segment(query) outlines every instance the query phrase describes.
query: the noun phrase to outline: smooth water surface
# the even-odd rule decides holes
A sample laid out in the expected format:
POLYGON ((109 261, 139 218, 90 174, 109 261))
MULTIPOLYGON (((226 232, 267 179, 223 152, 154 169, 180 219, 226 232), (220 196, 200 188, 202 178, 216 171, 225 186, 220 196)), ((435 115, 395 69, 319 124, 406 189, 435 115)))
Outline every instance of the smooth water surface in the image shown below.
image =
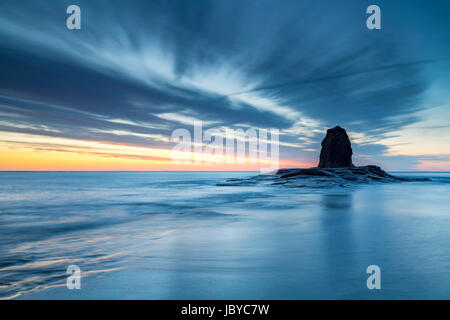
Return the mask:
POLYGON ((411 182, 363 185, 343 188, 290 188, 278 185, 215 186, 226 179, 254 176, 253 172, 0 172, 0 298, 73 299, 373 299, 383 298, 404 299, 450 299, 450 173, 400 173, 405 176, 431 177, 432 182, 411 182), (66 268, 73 263, 82 269, 81 290, 66 289, 66 268), (377 264, 381 269, 381 290, 368 290, 366 286, 366 267, 377 264))

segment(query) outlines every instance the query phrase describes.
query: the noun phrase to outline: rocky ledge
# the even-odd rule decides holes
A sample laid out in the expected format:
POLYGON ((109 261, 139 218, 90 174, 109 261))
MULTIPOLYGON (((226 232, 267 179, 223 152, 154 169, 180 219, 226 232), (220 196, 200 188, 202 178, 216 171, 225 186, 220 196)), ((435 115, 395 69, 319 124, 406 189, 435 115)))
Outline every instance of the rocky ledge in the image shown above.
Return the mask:
POLYGON ((411 178, 394 176, 386 172, 379 167, 372 165, 367 166, 334 168, 318 168, 320 167, 301 169, 282 169, 270 174, 263 174, 246 179, 231 179, 217 185, 222 186, 227 186, 250 185, 262 183, 274 185, 284 185, 294 187, 331 187, 338 186, 345 187, 353 184, 374 183, 387 183, 409 181, 430 181, 426 178, 411 178))
POLYGON ((322 148, 318 167, 311 168, 281 169, 270 174, 263 174, 247 179, 231 179, 217 185, 222 186, 251 185, 260 183, 273 184, 280 184, 295 187, 304 187, 345 186, 350 184, 373 183, 383 183, 409 181, 430 181, 430 179, 424 178, 411 178, 394 176, 386 172, 379 167, 374 165, 360 166, 354 166, 351 158, 352 154, 351 143, 344 128, 337 126, 334 128, 328 129, 326 137, 322 142, 322 148))

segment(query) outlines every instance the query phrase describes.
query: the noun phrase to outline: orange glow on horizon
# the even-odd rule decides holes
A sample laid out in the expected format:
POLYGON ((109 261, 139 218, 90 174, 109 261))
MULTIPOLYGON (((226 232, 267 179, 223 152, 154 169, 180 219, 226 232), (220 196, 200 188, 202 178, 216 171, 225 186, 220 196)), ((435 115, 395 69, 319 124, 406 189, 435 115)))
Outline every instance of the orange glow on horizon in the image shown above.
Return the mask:
POLYGON ((421 161, 421 163, 417 168, 418 171, 427 171, 446 172, 450 172, 450 163, 445 161, 434 161, 430 160, 428 161, 421 161))
MULTIPOLYGON (((211 154, 202 154, 201 159, 210 161, 211 163, 193 161, 186 163, 179 163, 172 161, 173 154, 171 149, 138 146, 100 141, 81 140, 38 135, 4 132, 0 132, 2 140, 0 140, 0 171, 258 171, 272 167, 269 171, 273 171, 278 167, 271 165, 270 160, 254 159, 233 157, 211 154), (231 163, 225 163, 232 159, 231 163), (243 160, 239 164, 237 160, 243 160)), ((450 161, 421 161, 421 163, 414 169, 420 171, 450 171, 450 161)), ((300 168, 315 167, 317 163, 285 159, 279 159, 278 168, 300 168)), ((193 152, 183 152, 176 156, 176 160, 187 159, 193 160, 200 155, 193 152)))
MULTIPOLYGON (((0 146, 0 171, 258 171, 262 168, 269 167, 268 163, 246 163, 240 164, 234 163, 230 164, 220 163, 174 163, 166 154, 171 150, 163 150, 158 158, 159 149, 143 148, 138 149, 150 150, 151 156, 144 154, 140 156, 135 154, 125 153, 126 146, 118 145, 115 153, 110 153, 112 150, 86 151, 82 151, 70 149, 52 150, 44 150, 34 149, 27 147, 8 147, 0 146)), ((305 162, 285 160, 279 160, 279 168, 294 167, 310 167, 315 165, 305 162)))
MULTIPOLYGON (((176 164, 170 159, 161 158, 161 160, 153 159, 128 158, 119 156, 97 153, 86 153, 71 151, 39 151, 27 148, 18 147, 14 148, 0 146, 0 171, 259 171, 261 167, 268 166, 261 164, 216 164, 200 163, 176 164)), ((418 171, 437 171, 450 172, 450 163, 445 161, 421 161, 421 164, 415 169, 418 171)), ((302 168, 313 167, 318 164, 313 163, 291 160, 279 160, 279 168, 302 168)))

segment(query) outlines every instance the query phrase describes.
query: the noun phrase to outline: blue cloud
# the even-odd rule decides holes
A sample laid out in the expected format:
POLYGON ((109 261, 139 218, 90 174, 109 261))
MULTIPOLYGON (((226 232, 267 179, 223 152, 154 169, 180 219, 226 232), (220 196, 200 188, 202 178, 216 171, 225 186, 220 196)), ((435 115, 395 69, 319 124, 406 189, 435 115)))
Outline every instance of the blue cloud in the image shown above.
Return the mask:
MULTIPOLYGON (((365 29, 365 6, 353 2, 305 1, 124 1, 76 1, 82 11, 82 31, 70 31, 65 28, 65 9, 71 1, 49 1, 45 2, 4 0, 0 6, 0 112, 3 119, 1 130, 86 139, 96 139, 144 145, 168 145, 163 140, 107 134, 108 130, 129 130, 137 133, 169 136, 171 131, 182 124, 157 116, 164 113, 176 113, 224 126, 247 125, 266 128, 290 129, 303 118, 314 121, 318 129, 340 124, 348 129, 377 138, 420 120, 415 112, 424 108, 424 94, 431 83, 424 71, 424 65, 434 62, 431 50, 411 52, 418 45, 411 42, 401 22, 391 11, 402 12, 402 6, 395 7, 384 16, 383 25, 387 28, 376 32, 365 29), (261 105, 262 101, 270 101, 273 106, 261 105), (54 128, 50 132, 41 128, 54 128)), ((281 150, 286 156, 314 158, 315 151, 290 150, 287 146, 281 150)), ((323 134, 314 130, 303 144, 307 149, 317 147, 323 134)), ((287 142, 299 142, 294 133, 281 136, 287 142)), ((376 148, 360 148, 362 152, 375 155, 381 151, 376 148)), ((414 10, 423 10, 412 2, 407 3, 414 10)), ((438 2, 436 6, 445 6, 445 2, 438 2)))

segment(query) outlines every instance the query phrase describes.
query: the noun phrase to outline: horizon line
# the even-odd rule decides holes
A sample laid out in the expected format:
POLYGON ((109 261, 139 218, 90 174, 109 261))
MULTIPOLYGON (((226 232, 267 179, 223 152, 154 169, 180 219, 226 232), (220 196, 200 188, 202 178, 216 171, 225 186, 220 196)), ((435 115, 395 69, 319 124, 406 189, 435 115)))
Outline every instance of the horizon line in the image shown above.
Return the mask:
MULTIPOLYGON (((0 170, 0 173, 7 172, 260 172, 260 170, 0 170)), ((391 172, 406 172, 417 173, 421 172, 428 173, 450 173, 450 171, 442 171, 420 170, 385 170, 391 172)), ((306 168, 280 168, 272 171, 276 171, 282 169, 308 169, 306 168)), ((310 168, 315 168, 314 166, 310 168)))

